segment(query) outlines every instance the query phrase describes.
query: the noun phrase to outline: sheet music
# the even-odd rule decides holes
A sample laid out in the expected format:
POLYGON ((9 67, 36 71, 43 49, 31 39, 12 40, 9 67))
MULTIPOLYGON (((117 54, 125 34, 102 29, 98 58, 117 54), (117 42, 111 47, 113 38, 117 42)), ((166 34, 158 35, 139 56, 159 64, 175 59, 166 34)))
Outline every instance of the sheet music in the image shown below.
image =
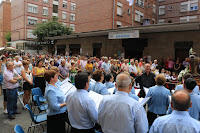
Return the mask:
POLYGON ((103 95, 101 95, 91 90, 89 93, 89 96, 93 99, 96 104, 97 110, 99 107, 100 103, 103 98, 103 95))
POLYGON ((94 79, 90 79, 90 83, 91 81, 94 85, 96 82, 94 79))
POLYGON ((60 88, 61 90, 61 92, 62 90, 65 96, 66 96, 75 91, 76 91, 76 87, 70 83, 69 82, 65 82, 67 83, 62 84, 60 88))
POLYGON ((138 95, 141 90, 142 89, 135 89, 135 93, 138 97, 138 95))
POLYGON ((61 86, 62 85, 66 83, 71 81, 69 80, 71 79, 67 78, 61 82, 61 86))
POLYGON ((148 102, 151 97, 146 97, 148 98, 139 98, 139 103, 143 106, 148 102))
POLYGON ((147 96, 149 89, 149 88, 143 87, 146 94, 147 96))
POLYGON ((115 87, 111 88, 109 88, 108 91, 111 95, 114 93, 115 87))

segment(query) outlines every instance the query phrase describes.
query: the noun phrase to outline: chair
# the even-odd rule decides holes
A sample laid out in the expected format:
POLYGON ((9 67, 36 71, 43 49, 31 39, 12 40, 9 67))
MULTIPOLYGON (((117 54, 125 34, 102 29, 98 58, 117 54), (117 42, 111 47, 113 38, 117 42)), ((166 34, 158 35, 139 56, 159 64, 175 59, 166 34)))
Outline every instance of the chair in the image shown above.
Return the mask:
POLYGON ((14 129, 15 133, 24 133, 24 131, 20 125, 15 125, 14 129))
POLYGON ((30 116, 32 120, 31 125, 31 127, 29 127, 28 132, 30 128, 33 127, 34 127, 35 130, 35 126, 40 125, 42 128, 44 133, 44 128, 42 124, 40 123, 47 121, 47 113, 35 115, 32 111, 29 105, 27 104, 25 105, 26 109, 28 109, 30 116), (32 124, 33 123, 35 124, 32 124))
POLYGON ((34 95, 33 98, 34 101, 37 105, 39 112, 46 111, 48 106, 47 104, 42 104, 39 100, 39 96, 38 95, 34 95))
POLYGON ((18 91, 17 95, 18 93, 18 98, 23 107, 24 109, 25 107, 22 99, 24 98, 20 98, 24 95, 24 92, 18 91))
POLYGON ((46 100, 46 99, 43 95, 41 90, 38 86, 37 88, 33 88, 32 91, 32 96, 37 95, 39 96, 39 101, 41 102, 45 102, 46 100))

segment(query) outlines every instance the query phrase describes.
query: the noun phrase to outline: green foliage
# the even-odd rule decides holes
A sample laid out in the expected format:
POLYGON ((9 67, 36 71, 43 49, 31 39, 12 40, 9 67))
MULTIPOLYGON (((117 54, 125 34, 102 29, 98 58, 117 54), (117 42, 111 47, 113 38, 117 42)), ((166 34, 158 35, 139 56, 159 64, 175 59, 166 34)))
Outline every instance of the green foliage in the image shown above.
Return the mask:
POLYGON ((5 33, 5 38, 7 42, 11 42, 11 32, 7 32, 9 33, 5 33))
POLYGON ((53 20, 49 20, 49 21, 37 24, 35 29, 33 31, 33 35, 37 36, 38 41, 42 42, 45 41, 45 38, 48 37, 60 36, 64 35, 68 35, 72 34, 72 33, 71 29, 67 27, 61 23, 59 23, 57 19, 51 19, 53 20))

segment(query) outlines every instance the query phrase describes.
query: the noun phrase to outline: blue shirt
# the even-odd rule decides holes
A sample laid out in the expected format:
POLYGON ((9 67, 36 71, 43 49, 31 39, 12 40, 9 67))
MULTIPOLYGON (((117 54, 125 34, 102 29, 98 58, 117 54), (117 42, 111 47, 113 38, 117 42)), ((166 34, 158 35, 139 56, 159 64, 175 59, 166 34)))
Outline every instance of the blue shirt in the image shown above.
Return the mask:
POLYGON ((59 114, 66 112, 67 108, 67 106, 61 107, 60 108, 60 104, 65 103, 65 99, 66 101, 65 97, 66 97, 63 93, 63 92, 59 90, 59 88, 54 86, 50 84, 49 83, 46 87, 45 92, 45 96, 47 100, 48 105, 47 114, 49 116, 59 114))
POLYGON ((102 95, 106 95, 109 94, 109 93, 106 86, 104 84, 100 82, 97 82, 93 85, 92 90, 93 91, 102 95))
POLYGON ((167 108, 169 105, 169 99, 168 95, 171 95, 169 90, 167 89, 163 86, 159 86, 155 85, 157 86, 150 87, 147 95, 145 96, 147 97, 151 97, 149 101, 148 102, 148 110, 153 113, 158 114, 166 114, 167 108))
POLYGON ((114 83, 110 82, 105 82, 104 84, 107 88, 107 89, 115 87, 114 83))
MULTIPOLYGON (((193 90, 194 93, 198 95, 200 94, 199 90, 199 86, 197 85, 193 90)), ((183 84, 179 84, 181 85, 177 85, 175 89, 175 90, 179 90, 183 89, 183 84)))
MULTIPOLYGON (((192 103, 192 107, 188 109, 188 111, 191 117, 197 120, 200 120, 200 96, 195 94, 196 93, 189 93, 191 98, 192 103)), ((167 114, 171 114, 172 110, 171 105, 170 105, 167 111, 167 114)))
POLYGON ((187 111, 180 111, 174 110, 172 113, 172 114, 160 117, 157 118, 154 122, 150 129, 149 133, 199 133, 200 131, 200 122, 192 118, 187 111))
POLYGON ((55 83, 56 87, 60 88, 61 84, 61 82, 58 78, 58 81, 55 83))
POLYGON ((98 112, 96 106, 96 105, 92 98, 89 97, 89 94, 87 90, 81 89, 76 89, 78 90, 72 93, 67 96, 67 104, 68 116, 71 126, 77 129, 90 129, 94 127, 95 123, 97 123, 98 112))
POLYGON ((108 133, 147 133, 148 129, 148 123, 146 115, 146 112, 145 112, 143 107, 139 104, 139 102, 133 99, 128 96, 128 93, 121 91, 117 91, 116 94, 107 96, 104 97, 100 104, 98 111, 98 122, 101 127, 103 132, 108 133))
POLYGON ((132 93, 135 94, 135 87, 133 86, 131 90, 132 93))
POLYGON ((110 64, 105 62, 102 63, 102 68, 104 69, 106 73, 109 73, 110 69, 110 64))
POLYGON ((131 92, 129 93, 129 97, 130 97, 136 100, 137 101, 139 101, 139 97, 134 94, 131 92))

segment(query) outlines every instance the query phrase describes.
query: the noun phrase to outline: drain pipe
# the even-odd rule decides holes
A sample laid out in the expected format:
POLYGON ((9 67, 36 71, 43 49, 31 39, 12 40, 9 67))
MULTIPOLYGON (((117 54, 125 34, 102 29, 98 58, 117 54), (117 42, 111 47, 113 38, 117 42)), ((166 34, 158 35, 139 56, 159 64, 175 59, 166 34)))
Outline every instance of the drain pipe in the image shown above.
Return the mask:
POLYGON ((113 0, 113 30, 115 27, 115 23, 114 19, 115 13, 115 0, 113 0))

